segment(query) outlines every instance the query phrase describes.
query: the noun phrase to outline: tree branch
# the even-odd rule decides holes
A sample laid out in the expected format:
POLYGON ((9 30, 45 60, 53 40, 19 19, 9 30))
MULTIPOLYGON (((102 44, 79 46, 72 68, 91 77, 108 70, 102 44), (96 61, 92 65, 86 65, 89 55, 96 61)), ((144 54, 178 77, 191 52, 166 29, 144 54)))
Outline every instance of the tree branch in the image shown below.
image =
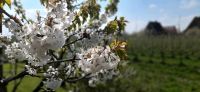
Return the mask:
POLYGON ((76 40, 64 45, 63 47, 66 46, 70 45, 77 42, 78 41, 79 41, 85 38, 86 37, 81 37, 83 38, 76 39, 76 40))
POLYGON ((44 84, 43 81, 45 81, 45 79, 42 79, 38 86, 35 88, 33 92, 39 92, 44 84))
POLYGON ((12 91, 12 92, 16 92, 17 90, 17 89, 21 83, 24 77, 24 76, 21 78, 20 78, 19 82, 15 85, 12 91))
POLYGON ((18 20, 20 19, 18 19, 15 17, 14 17, 8 13, 2 8, 0 6, 0 13, 2 13, 9 17, 11 19, 12 19, 21 26, 23 26, 22 23, 18 20))
POLYGON ((74 59, 69 59, 59 60, 47 63, 47 64, 58 63, 69 61, 72 61, 79 60, 81 59, 77 59, 73 58, 74 59))
MULTIPOLYGON (((0 85, 6 85, 11 81, 24 77, 25 75, 29 75, 27 71, 25 70, 23 71, 17 75, 13 77, 8 77, 10 78, 0 80, 0 85)), ((79 60, 81 59, 77 59, 73 58, 73 59, 59 60, 52 62, 47 63, 47 64, 58 63, 64 62, 67 61, 72 61, 79 60)), ((34 76, 34 75, 32 76, 37 77, 39 76, 34 76)))
POLYGON ((68 78, 65 80, 63 80, 69 83, 74 83, 85 78, 91 74, 86 74, 85 76, 79 77, 68 78))
POLYGON ((6 85, 11 81, 24 77, 26 75, 28 75, 27 71, 25 70, 23 71, 17 75, 16 76, 5 79, 0 80, 0 85, 6 85))

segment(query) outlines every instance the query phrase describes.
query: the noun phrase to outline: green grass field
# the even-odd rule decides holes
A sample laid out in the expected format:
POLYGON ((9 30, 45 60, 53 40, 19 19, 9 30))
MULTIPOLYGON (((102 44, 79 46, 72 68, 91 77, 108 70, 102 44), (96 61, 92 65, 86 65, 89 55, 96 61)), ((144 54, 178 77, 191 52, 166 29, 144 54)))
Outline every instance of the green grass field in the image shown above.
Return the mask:
POLYGON ((145 57, 141 57, 141 61, 139 62, 134 62, 130 65, 134 67, 137 72, 134 78, 133 76, 131 81, 132 81, 131 85, 133 85, 131 88, 135 89, 136 92, 200 92, 200 62, 196 61, 188 60, 183 61, 183 64, 180 64, 179 60, 175 59, 169 59, 164 62, 167 62, 163 64, 159 59, 153 58, 151 62, 147 59, 145 57), (135 84, 135 88, 134 86, 135 84))
MULTIPOLYGON (((184 64, 180 64, 179 59, 167 59, 165 62, 167 63, 162 63, 159 58, 154 58, 153 57, 151 61, 149 61, 148 57, 140 56, 138 61, 133 61, 134 57, 130 55, 128 56, 131 58, 125 69, 122 70, 124 71, 128 71, 128 73, 135 72, 135 73, 129 76, 128 75, 130 74, 125 73, 121 73, 123 74, 121 77, 117 78, 113 81, 109 81, 108 83, 103 85, 99 85, 98 88, 87 88, 83 88, 87 86, 84 86, 81 88, 85 90, 80 91, 83 92, 123 92, 174 92, 200 92, 200 63, 196 60, 186 60, 182 62, 184 64), (135 70, 130 72, 129 69, 130 69, 132 68, 135 70)), ((33 90, 37 85, 40 81, 42 79, 29 77, 27 75, 22 81, 17 91, 18 92, 29 92, 33 90)), ((8 87, 8 91, 11 92, 13 87, 14 82, 11 82, 8 87)), ((56 91, 60 92, 66 92, 61 88, 56 91)), ((4 69, 9 69, 9 65, 7 64, 4 69)), ((20 71, 20 69, 17 70, 20 71)))

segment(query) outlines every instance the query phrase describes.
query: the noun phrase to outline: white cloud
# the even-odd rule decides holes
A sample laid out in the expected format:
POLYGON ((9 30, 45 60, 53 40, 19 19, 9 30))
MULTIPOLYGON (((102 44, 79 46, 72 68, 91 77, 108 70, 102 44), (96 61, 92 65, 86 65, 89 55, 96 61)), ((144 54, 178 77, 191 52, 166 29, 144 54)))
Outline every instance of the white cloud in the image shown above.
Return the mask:
POLYGON ((197 0, 181 0, 180 7, 180 8, 185 9, 191 9, 195 8, 200 5, 200 2, 197 0))
POLYGON ((151 9, 157 8, 157 5, 155 4, 150 4, 149 7, 151 9))

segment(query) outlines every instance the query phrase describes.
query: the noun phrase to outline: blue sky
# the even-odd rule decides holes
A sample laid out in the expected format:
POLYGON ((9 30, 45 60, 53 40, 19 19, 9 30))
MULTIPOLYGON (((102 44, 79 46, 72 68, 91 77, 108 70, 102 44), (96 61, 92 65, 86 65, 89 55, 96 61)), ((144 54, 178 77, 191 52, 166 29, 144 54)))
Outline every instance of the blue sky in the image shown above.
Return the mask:
MULTIPOLYGON (((173 25, 176 26, 182 30, 184 30, 193 18, 195 16, 200 16, 200 0, 120 0, 120 2, 118 8, 118 14, 117 12, 116 16, 124 16, 129 22, 126 28, 126 32, 130 33, 135 32, 137 32, 141 30, 146 26, 149 21, 157 21, 161 22, 164 26, 169 26, 173 25)), ((44 9, 44 8, 39 2, 39 0, 21 0, 23 5, 27 12, 27 16, 34 18, 33 16, 35 16, 35 12, 38 8, 41 12, 41 13, 45 14, 44 9)))
POLYGON ((149 21, 159 21, 165 26, 169 26, 174 25, 181 29, 182 30, 184 30, 193 18, 195 16, 200 16, 200 0, 121 0, 120 4, 119 5, 119 10, 117 15, 125 16, 129 22, 128 26, 127 27, 127 32, 129 32, 129 33, 138 31, 142 29, 146 26, 149 21))

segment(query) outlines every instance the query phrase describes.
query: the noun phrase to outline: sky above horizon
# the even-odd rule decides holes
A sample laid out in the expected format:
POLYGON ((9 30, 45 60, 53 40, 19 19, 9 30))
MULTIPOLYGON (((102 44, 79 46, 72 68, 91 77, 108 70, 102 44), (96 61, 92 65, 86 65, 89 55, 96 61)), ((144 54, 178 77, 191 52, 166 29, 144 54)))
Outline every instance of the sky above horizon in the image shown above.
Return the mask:
POLYGON ((171 26, 173 25, 177 27, 178 29, 183 30, 184 30, 195 16, 200 16, 200 0, 121 0, 119 4, 119 10, 117 15, 122 15, 126 17, 129 22, 126 29, 128 30, 125 30, 129 33, 136 32, 141 30, 146 26, 149 21, 157 21, 161 22, 163 26, 171 26))
MULTIPOLYGON (((161 22, 163 26, 173 26, 173 25, 182 30, 184 30, 195 16, 200 16, 200 0, 120 0, 120 2, 118 6, 118 11, 116 15, 117 16, 123 16, 129 21, 126 28, 126 32, 129 33, 137 32, 141 30, 146 26, 149 21, 157 21, 161 22)), ((26 9, 27 15, 27 16, 31 17, 35 16, 35 12, 36 10, 40 10, 42 14, 45 14, 44 9, 44 7, 40 4, 39 0, 21 0, 24 8, 26 9)), ((9 9, 7 8, 5 9, 9 11, 9 9)))

